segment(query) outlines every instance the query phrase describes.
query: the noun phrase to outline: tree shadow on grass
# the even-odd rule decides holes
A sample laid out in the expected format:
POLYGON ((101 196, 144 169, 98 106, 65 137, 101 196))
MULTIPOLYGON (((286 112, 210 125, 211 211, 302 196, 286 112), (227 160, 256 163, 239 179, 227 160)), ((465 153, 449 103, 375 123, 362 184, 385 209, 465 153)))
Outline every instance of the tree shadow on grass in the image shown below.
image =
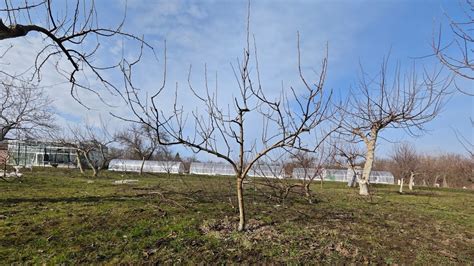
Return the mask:
POLYGON ((405 191, 402 193, 401 193, 398 191, 392 190, 394 191, 387 191, 383 193, 386 194, 394 194, 402 196, 410 196, 429 197, 444 197, 447 195, 444 195, 436 191, 423 190, 411 191, 405 191))
POLYGON ((30 203, 87 203, 110 202, 122 202, 142 199, 144 198, 140 196, 124 195, 117 195, 115 196, 96 196, 74 197, 42 197, 20 198, 10 198, 0 199, 0 204, 9 204, 30 203))

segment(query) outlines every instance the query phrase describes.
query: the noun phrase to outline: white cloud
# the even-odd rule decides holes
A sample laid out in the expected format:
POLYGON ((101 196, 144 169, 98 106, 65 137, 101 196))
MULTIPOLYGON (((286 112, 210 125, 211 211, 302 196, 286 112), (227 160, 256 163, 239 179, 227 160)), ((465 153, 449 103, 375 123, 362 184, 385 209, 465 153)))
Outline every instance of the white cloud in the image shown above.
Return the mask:
MULTIPOLYGON (((368 29, 385 20, 385 16, 393 12, 393 3, 368 4, 364 2, 352 3, 348 1, 329 2, 297 1, 252 1, 251 20, 251 31, 256 37, 262 81, 265 91, 273 97, 280 93, 282 81, 285 89, 291 86, 301 89, 301 82, 298 77, 297 68, 296 31, 300 30, 303 69, 310 80, 313 74, 313 69, 319 70, 319 63, 323 56, 326 43, 329 43, 329 63, 327 88, 344 90, 356 80, 356 71, 360 57, 371 65, 377 65, 373 59, 384 55, 376 54, 390 45, 390 40, 379 39, 370 44, 361 36, 370 35, 368 29), (369 55, 359 52, 369 50, 369 55)), ((158 63, 148 52, 136 70, 135 83, 142 89, 144 95, 150 95, 161 85, 163 40, 167 39, 168 49, 168 89, 161 99, 159 107, 168 112, 173 104, 172 98, 176 81, 179 85, 179 95, 182 105, 188 110, 202 109, 187 89, 187 72, 190 64, 193 65, 192 83, 202 94, 204 87, 204 63, 207 63, 209 82, 213 87, 215 74, 217 71, 219 88, 219 103, 224 106, 231 105, 233 96, 239 92, 230 65, 240 58, 245 44, 246 1, 229 2, 225 1, 206 2, 180 1, 151 1, 127 0, 128 7, 126 29, 139 35, 144 34, 147 40, 154 44, 160 60, 158 63)), ((42 86, 53 85, 47 89, 55 100, 55 108, 66 117, 78 116, 98 121, 98 114, 105 116, 111 110, 122 115, 128 115, 130 111, 117 100, 112 101, 120 107, 113 108, 105 106, 94 94, 82 92, 80 97, 95 110, 87 111, 71 98, 66 78, 58 76, 52 65, 48 65, 43 72, 42 86)), ((22 71, 31 65, 36 52, 42 47, 41 38, 14 39, 15 49, 9 52, 2 62, 9 61, 9 71, 22 71)), ((97 58, 105 63, 117 58, 124 48, 127 56, 136 52, 118 39, 105 44, 112 58, 97 58)), ((259 127, 253 127, 249 135, 253 137, 258 135, 259 127)), ((253 125, 262 124, 258 118, 250 118, 249 123, 253 125)), ((110 73, 109 78, 118 81, 121 75, 110 73)), ((103 7, 106 16, 115 17, 103 7)), ((1 47, 6 48, 6 42, 0 42, 1 47)), ((91 79, 91 85, 97 84, 97 80, 91 79)), ((100 2, 98 4, 108 5, 112 2, 100 2)), ((255 74, 255 66, 250 70, 255 74)))

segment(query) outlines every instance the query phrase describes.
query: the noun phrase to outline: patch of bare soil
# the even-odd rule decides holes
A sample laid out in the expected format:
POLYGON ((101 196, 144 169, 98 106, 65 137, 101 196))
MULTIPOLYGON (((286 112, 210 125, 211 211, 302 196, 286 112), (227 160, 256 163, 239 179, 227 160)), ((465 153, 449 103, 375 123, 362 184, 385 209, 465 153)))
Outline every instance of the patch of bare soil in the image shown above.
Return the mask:
MULTIPOLYGON (((236 231, 238 223, 236 219, 232 219, 226 216, 222 219, 214 219, 205 221, 200 227, 200 230, 203 234, 213 236, 218 238, 225 239, 230 237, 232 233, 236 231)), ((253 219, 249 219, 247 223, 247 227, 243 234, 251 241, 258 241, 274 239, 278 237, 278 233, 273 226, 273 224, 263 223, 265 222, 253 219)))

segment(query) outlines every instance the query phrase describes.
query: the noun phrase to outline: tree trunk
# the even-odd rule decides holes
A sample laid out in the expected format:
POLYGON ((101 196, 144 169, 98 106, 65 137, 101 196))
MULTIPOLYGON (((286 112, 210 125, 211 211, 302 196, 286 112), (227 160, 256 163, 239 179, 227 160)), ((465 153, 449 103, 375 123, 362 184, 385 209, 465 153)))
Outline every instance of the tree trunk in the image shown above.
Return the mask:
POLYGON ((356 187, 357 173, 353 166, 349 166, 347 174, 348 174, 348 186, 351 187, 356 187))
POLYGON ((98 171, 96 167, 92 162, 89 157, 89 156, 88 152, 84 152, 84 156, 86 160, 86 161, 91 168, 93 172, 93 177, 97 177, 98 173, 98 171))
POLYGON ((313 203, 312 201, 312 197, 310 187, 310 182, 309 182, 304 185, 305 195, 307 198, 309 203, 311 204, 313 203))
POLYGON ((442 187, 444 188, 448 188, 449 187, 446 179, 446 176, 443 176, 443 180, 442 187))
POLYGON ((399 193, 403 193, 404 179, 405 178, 401 178, 400 186, 399 189, 399 193))
POLYGON ((12 127, 9 125, 5 125, 7 126, 2 126, 0 129, 0 141, 4 141, 7 134, 11 129, 12 127))
POLYGON ((106 164, 107 166, 108 162, 105 150, 103 145, 100 145, 100 150, 102 158, 102 161, 100 166, 100 170, 106 169, 106 164))
POLYGON ((435 180, 433 186, 436 187, 437 186, 438 178, 439 180, 439 175, 436 175, 435 180))
POLYGON ((143 155, 142 160, 141 167, 140 168, 139 175, 142 175, 143 174, 143 170, 145 161, 145 157, 143 155))
POLYGON ((365 196, 369 196, 369 192, 368 183, 365 182, 367 181, 360 180, 359 183, 359 195, 365 196))
POLYGON ((96 167, 92 167, 93 173, 93 177, 97 177, 98 175, 98 171, 96 167))
POLYGON ((426 181, 423 177, 422 184, 422 186, 426 187, 427 185, 426 181))
POLYGON ((84 174, 84 171, 82 163, 80 159, 80 154, 78 150, 76 150, 76 160, 77 166, 80 170, 81 174, 84 174))
POLYGON ((238 231, 244 231, 246 226, 245 211, 244 206, 243 187, 243 178, 239 177, 237 177, 237 193, 239 212, 239 220, 238 231))
POLYGON ((359 180, 359 194, 364 196, 368 196, 369 194, 369 179, 373 164, 374 160, 375 150, 375 146, 376 142, 374 138, 371 140, 366 142, 367 149, 366 160, 362 174, 362 176, 359 180))
POLYGON ((6 177, 7 167, 7 163, 5 160, 3 170, 3 178, 5 181, 6 177))
POLYGON ((416 175, 412 172, 411 171, 409 182, 409 190, 412 191, 413 189, 414 179, 414 175, 416 175))

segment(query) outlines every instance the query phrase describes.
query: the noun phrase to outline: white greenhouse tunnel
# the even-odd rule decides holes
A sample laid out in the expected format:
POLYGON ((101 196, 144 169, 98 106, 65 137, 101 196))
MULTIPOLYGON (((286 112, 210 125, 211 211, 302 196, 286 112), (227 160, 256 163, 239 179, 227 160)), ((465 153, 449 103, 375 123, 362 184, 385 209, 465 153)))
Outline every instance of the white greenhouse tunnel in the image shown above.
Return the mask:
POLYGON ((190 174, 201 175, 217 175, 228 176, 235 175, 235 172, 232 166, 233 165, 222 163, 202 163, 192 162, 190 168, 190 174))
MULTIPOLYGON (((150 173, 168 173, 181 174, 185 172, 185 168, 183 163, 174 161, 145 161, 143 167, 143 172, 150 173)), ((108 170, 114 171, 133 172, 139 172, 142 165, 142 160, 132 160, 116 159, 112 159, 109 164, 108 170)))
MULTIPOLYGON (((191 163, 190 170, 190 174, 203 175, 215 175, 230 176, 235 175, 232 165, 224 163, 191 163)), ((254 165, 248 174, 248 176, 255 177, 280 178, 284 178, 284 168, 279 165, 273 165, 257 164, 259 165, 254 165)))
MULTIPOLYGON (((291 177, 297 179, 305 179, 320 180, 340 182, 347 182, 353 178, 353 172, 349 170, 337 169, 295 168, 294 167, 291 177)), ((212 163, 192 162, 188 173, 196 175, 229 176, 235 175, 232 165, 224 163, 212 163)), ((185 168, 183 163, 174 161, 145 161, 143 168, 143 172, 150 173, 166 173, 181 174, 186 172, 185 168)), ((280 165, 255 164, 247 175, 251 177, 278 178, 286 178, 284 167, 280 165)), ((142 164, 142 160, 134 160, 114 159, 109 164, 109 170, 113 171, 134 172, 139 172, 142 164)), ((394 178, 393 174, 387 171, 372 171, 370 177, 369 183, 390 184, 394 184, 394 178)), ((361 169, 356 170, 358 177, 361 173, 361 169)))
MULTIPOLYGON (((319 171, 322 173, 316 173, 317 169, 313 168, 294 168, 293 170, 292 177, 296 179, 310 179, 315 178, 312 180, 321 180, 321 177, 327 181, 348 182, 353 176, 352 170, 334 169, 323 169, 319 171)), ((394 178, 393 174, 387 171, 372 171, 369 178, 369 183, 388 184, 394 184, 394 178)), ((357 176, 361 176, 361 169, 356 169, 357 176)))

